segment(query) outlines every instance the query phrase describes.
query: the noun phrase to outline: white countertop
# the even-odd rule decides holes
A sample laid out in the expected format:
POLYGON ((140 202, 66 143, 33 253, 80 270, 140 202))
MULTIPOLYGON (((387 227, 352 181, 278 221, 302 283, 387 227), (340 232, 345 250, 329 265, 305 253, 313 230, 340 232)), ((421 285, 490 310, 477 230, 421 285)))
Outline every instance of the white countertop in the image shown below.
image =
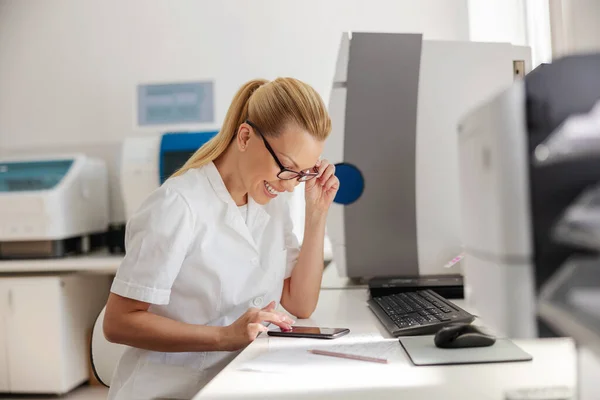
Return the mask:
POLYGON ((339 276, 335 263, 331 262, 325 269, 322 280, 321 285, 321 289, 334 289, 357 288, 368 288, 368 284, 360 284, 354 283, 351 279, 339 276))
MULTIPOLYGON (((97 251, 90 254, 47 259, 0 260, 0 274, 29 273, 67 272, 67 271, 96 273, 105 274, 115 274, 123 259, 123 255, 119 255, 111 254, 107 251, 97 251)), ((327 268, 323 280, 323 288, 338 288, 345 287, 349 284, 349 280, 338 276, 334 265, 332 263, 331 268, 327 268)))
MULTIPOLYGON (((295 371, 269 372, 243 371, 238 369, 245 363, 266 352, 309 344, 310 339, 277 338, 262 335, 235 359, 198 394, 195 399, 329 399, 485 399, 504 400, 504 391, 508 389, 561 385, 576 387, 576 352, 573 342, 569 339, 514 340, 516 344, 535 358, 531 362, 480 364, 456 366, 414 367, 399 343, 389 358, 391 363, 385 365, 349 360, 334 364, 312 365, 295 371)), ((350 328, 351 334, 336 340, 336 344, 364 340, 366 334, 375 339, 392 338, 365 304, 368 294, 366 289, 360 287, 351 289, 329 289, 321 291, 318 308, 310 319, 298 321, 296 325, 350 328)), ((458 305, 464 307, 463 301, 454 301, 458 305)))
POLYGON ((120 264, 123 259, 123 255, 115 255, 111 254, 106 251, 99 251, 87 255, 71 256, 61 258, 43 259, 13 260, 0 260, 0 274, 10 273, 61 272, 69 271, 86 272, 106 274, 115 274, 120 264))
MULTIPOLYGON (((123 255, 119 255, 111 254, 105 250, 90 253, 90 254, 47 259, 30 259, 8 260, 0 260, 0 274, 33 273, 64 272, 84 272, 104 274, 115 274, 123 259, 123 255)), ((330 288, 337 288, 345 286, 349 280, 341 278, 330 272, 335 272, 335 268, 332 264, 332 268, 326 269, 330 271, 328 280, 324 279, 324 283, 330 288)))

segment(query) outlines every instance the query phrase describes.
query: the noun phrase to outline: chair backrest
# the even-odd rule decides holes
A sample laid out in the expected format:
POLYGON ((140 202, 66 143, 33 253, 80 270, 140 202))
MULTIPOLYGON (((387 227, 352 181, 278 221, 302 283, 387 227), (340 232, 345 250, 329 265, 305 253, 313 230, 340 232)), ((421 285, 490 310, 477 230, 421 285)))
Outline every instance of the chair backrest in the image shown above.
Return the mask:
POLYGON ((105 337, 103 331, 103 322, 105 311, 104 307, 96 319, 92 332, 90 354, 92 369, 99 382, 109 388, 112 377, 114 371, 120 358, 127 346, 109 342, 105 337))

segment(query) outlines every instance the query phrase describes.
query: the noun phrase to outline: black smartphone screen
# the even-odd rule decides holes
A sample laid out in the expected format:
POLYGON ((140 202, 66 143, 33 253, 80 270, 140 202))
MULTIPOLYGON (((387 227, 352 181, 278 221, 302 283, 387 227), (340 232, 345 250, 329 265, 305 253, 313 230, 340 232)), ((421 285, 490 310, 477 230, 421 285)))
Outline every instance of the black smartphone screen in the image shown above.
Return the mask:
POLYGON ((327 328, 315 327, 295 326, 289 331, 283 331, 277 328, 277 329, 269 331, 268 334, 272 336, 286 336, 303 337, 328 338, 332 338, 341 336, 345 334, 349 333, 349 329, 345 328, 327 328))

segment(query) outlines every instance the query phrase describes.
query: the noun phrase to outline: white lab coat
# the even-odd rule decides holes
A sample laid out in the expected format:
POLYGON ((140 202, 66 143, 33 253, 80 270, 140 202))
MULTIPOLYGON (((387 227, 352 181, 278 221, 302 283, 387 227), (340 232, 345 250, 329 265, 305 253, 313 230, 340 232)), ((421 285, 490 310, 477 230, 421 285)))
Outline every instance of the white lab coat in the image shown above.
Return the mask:
MULTIPOLYGON (((273 300, 279 305, 284 280, 290 276, 299 254, 299 245, 293 230, 287 199, 281 195, 263 207, 249 198, 246 221, 227 190, 215 165, 211 163, 201 168, 191 170, 180 176, 167 180, 160 188, 153 192, 127 224, 126 237, 126 255, 116 275, 111 291, 119 295, 150 303, 150 312, 190 324, 217 326, 230 325, 250 307, 262 308, 273 300)), ((114 374, 108 399, 191 398, 237 354, 232 352, 180 353, 163 353, 130 348, 126 350, 114 374)))

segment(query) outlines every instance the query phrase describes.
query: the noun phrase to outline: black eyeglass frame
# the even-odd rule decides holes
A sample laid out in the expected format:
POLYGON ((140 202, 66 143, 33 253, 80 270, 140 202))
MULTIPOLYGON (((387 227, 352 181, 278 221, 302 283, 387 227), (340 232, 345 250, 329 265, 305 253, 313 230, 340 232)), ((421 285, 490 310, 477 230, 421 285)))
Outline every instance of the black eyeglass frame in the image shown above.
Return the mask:
POLYGON ((318 175, 319 172, 317 167, 313 167, 311 172, 300 171, 300 172, 292 170, 283 166, 270 145, 259 128, 253 123, 249 120, 244 121, 253 128, 259 135, 262 139, 267 149, 277 164, 281 171, 277 174, 277 178, 283 180, 287 180, 298 179, 299 182, 305 182, 314 178, 318 175), (295 174, 294 176, 288 177, 280 177, 284 172, 295 174))

